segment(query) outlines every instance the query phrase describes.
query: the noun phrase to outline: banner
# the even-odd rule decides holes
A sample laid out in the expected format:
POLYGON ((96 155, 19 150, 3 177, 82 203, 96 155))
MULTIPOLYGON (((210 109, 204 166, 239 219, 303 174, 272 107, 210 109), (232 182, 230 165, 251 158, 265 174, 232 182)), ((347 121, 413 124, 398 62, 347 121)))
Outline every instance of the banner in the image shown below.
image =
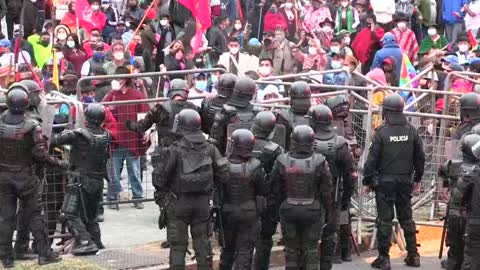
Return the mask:
POLYGON ((105 22, 101 22, 97 16, 94 16, 93 12, 90 5, 87 0, 76 0, 75 14, 79 21, 79 24, 86 30, 88 34, 90 34, 91 30, 95 28, 102 29, 105 22))
POLYGON ((178 0, 178 2, 190 10, 192 14, 196 21, 196 31, 195 42, 192 47, 193 53, 195 54, 201 46, 203 40, 202 36, 211 25, 211 12, 209 0, 178 0))

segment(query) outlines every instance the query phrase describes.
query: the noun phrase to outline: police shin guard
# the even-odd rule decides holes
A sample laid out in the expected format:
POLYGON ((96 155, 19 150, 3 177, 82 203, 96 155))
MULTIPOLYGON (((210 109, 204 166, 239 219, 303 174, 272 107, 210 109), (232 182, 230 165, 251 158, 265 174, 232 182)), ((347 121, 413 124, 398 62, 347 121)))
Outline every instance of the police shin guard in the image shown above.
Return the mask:
POLYGON ((413 220, 407 220, 409 221, 400 222, 401 226, 403 230, 406 243, 406 247, 409 256, 413 257, 418 254, 416 236, 416 228, 415 224, 413 220))
POLYGON ((252 265, 252 256, 253 250, 248 248, 241 248, 238 252, 235 264, 235 269, 242 270, 250 270, 252 265))
POLYGON ((255 252, 255 269, 258 270, 268 270, 270 262, 271 250, 273 245, 273 241, 271 236, 261 235, 257 241, 255 252))
POLYGON ((234 252, 230 251, 222 250, 220 257, 219 269, 222 270, 231 270, 233 265, 234 257, 234 252))
POLYGON ((314 270, 318 269, 320 259, 319 256, 317 248, 313 247, 304 251, 305 263, 305 269, 308 270, 314 270))
POLYGON ((101 239, 101 232, 99 224, 97 222, 93 222, 93 223, 88 224, 87 229, 93 241, 99 250, 100 249, 105 249, 105 247, 102 242, 101 239))
POLYGON ((300 257, 300 252, 297 250, 286 247, 285 250, 285 269, 288 270, 298 270, 302 264, 301 263, 300 257))
POLYGON ((320 268, 320 270, 331 270, 332 268, 334 256, 336 245, 336 237, 337 235, 338 234, 334 233, 327 236, 323 237, 322 236, 321 249, 320 268))

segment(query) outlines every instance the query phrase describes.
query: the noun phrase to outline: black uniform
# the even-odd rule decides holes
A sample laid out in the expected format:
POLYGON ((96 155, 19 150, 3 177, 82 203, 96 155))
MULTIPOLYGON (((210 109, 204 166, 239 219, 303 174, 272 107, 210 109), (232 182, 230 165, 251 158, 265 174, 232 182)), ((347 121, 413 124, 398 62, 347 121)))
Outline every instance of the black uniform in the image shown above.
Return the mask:
MULTIPOLYGON (((325 156, 328 162, 333 181, 333 186, 332 194, 334 199, 333 205, 329 207, 331 219, 327 221, 327 224, 323 231, 321 245, 321 257, 320 270, 331 270, 337 244, 337 233, 339 230, 339 219, 341 211, 348 211, 349 202, 354 189, 353 178, 353 159, 349 147, 345 138, 336 134, 332 125, 332 113, 326 105, 318 105, 310 108, 308 115, 310 119, 310 124, 315 132, 314 151, 325 156)), ((349 241, 350 231, 344 233, 349 241)), ((341 250, 345 253, 348 251, 341 250)))
POLYGON ((210 132, 210 138, 216 145, 219 149, 221 153, 225 153, 227 138, 227 129, 230 124, 236 123, 249 124, 253 123, 254 118, 257 113, 263 110, 262 108, 254 106, 250 103, 256 90, 254 81, 245 77, 238 80, 235 85, 234 91, 227 103, 223 107, 220 112, 216 113, 214 123, 210 132))
POLYGON ((452 137, 452 139, 456 140, 460 140, 464 134, 468 132, 476 125, 480 123, 480 96, 475 93, 468 93, 461 96, 459 101, 460 105, 460 110, 461 122, 452 137))
POLYGON ((86 116, 88 124, 86 128, 81 128, 74 130, 66 130, 52 139, 51 145, 72 145, 70 161, 70 168, 80 175, 71 177, 67 185, 66 192, 61 212, 61 219, 64 220, 69 230, 73 235, 76 241, 75 246, 71 252, 75 255, 84 255, 91 254, 96 252, 104 247, 101 241, 101 234, 99 225, 96 219, 99 205, 102 199, 103 193, 103 179, 107 178, 106 169, 106 164, 107 160, 110 156, 110 148, 112 141, 111 133, 101 127, 105 117, 105 110, 103 106, 99 104, 93 103, 88 106, 86 110, 86 116))
POLYGON ((59 256, 51 252, 45 229, 45 222, 41 214, 41 198, 39 194, 40 182, 35 172, 35 166, 44 164, 55 166, 66 167, 66 164, 48 155, 48 153, 39 123, 34 119, 25 117, 24 113, 28 103, 28 94, 24 89, 14 88, 7 93, 7 103, 9 110, 0 115, 0 204, 2 208, 0 222, 0 257, 4 267, 13 267, 12 240, 15 223, 15 217, 17 209, 17 199, 25 212, 25 220, 30 221, 30 228, 35 238, 39 256, 39 264, 44 264, 59 261, 59 256))
POLYGON ((227 102, 229 97, 231 96, 233 92, 234 86, 237 80, 237 76, 231 73, 226 73, 221 75, 216 86, 218 94, 212 97, 207 97, 203 99, 200 110, 202 119, 202 131, 207 134, 210 134, 210 131, 213 125, 215 116, 217 112, 220 112, 223 107, 227 102))
POLYGON ((290 148, 290 135, 294 128, 299 125, 308 125, 308 119, 304 117, 307 113, 311 105, 311 92, 310 88, 306 82, 302 81, 297 81, 291 86, 290 95, 290 103, 291 107, 287 109, 279 110, 277 117, 277 123, 285 126, 286 132, 286 139, 287 137, 285 148, 287 152, 290 148))
POLYGON ((414 127, 409 124, 403 114, 404 101, 399 95, 393 94, 386 97, 383 104, 383 112, 386 122, 375 131, 364 168, 363 185, 368 186, 375 191, 378 216, 377 221, 377 233, 379 257, 372 263, 372 267, 385 267, 390 265, 389 258, 390 241, 392 232, 392 221, 394 217, 394 206, 396 207, 398 220, 404 232, 408 254, 406 264, 420 265, 416 242, 416 228, 412 216, 411 200, 413 183, 419 183, 423 176, 425 160, 425 156, 421 139, 414 127))
POLYGON ((198 269, 212 269, 212 253, 208 235, 209 235, 210 200, 215 182, 225 179, 227 170, 226 163, 216 147, 206 141, 201 129, 201 122, 200 115, 194 110, 186 109, 178 114, 177 121, 178 132, 183 136, 179 141, 174 142, 168 149, 164 161, 164 165, 157 176, 153 178, 153 184, 156 188, 157 202, 164 202, 166 198, 175 198, 169 207, 168 216, 167 235, 170 246, 170 269, 185 269, 185 257, 188 245, 188 230, 189 226, 193 241, 193 245, 198 269))
POLYGON ((463 163, 461 166, 460 176, 457 184, 452 191, 451 198, 451 204, 460 207, 466 207, 467 211, 465 234, 465 242, 464 259, 461 268, 463 270, 469 270, 480 269, 480 175, 479 158, 472 153, 472 146, 480 141, 480 135, 476 134, 471 134, 463 136, 462 140, 463 163))
POLYGON ((276 143, 270 140, 271 134, 274 131, 276 119, 273 113, 269 111, 265 111, 257 114, 257 115, 252 126, 252 131, 255 137, 255 144, 253 150, 253 155, 258 159, 259 159, 266 174, 266 179, 268 187, 268 191, 265 202, 266 206, 265 210, 261 215, 261 225, 260 232, 257 238, 255 246, 255 269, 260 270, 269 268, 271 251, 273 244, 273 240, 272 238, 276 231, 279 218, 276 206, 274 194, 272 192, 271 174, 275 160, 283 153, 283 148, 276 143))
POLYGON ((331 177, 328 166, 324 156, 313 152, 312 147, 314 136, 313 130, 309 126, 302 125, 296 127, 292 133, 292 141, 291 150, 287 153, 280 155, 276 161, 272 173, 272 180, 280 217, 285 243, 285 266, 286 270, 300 269, 303 265, 305 270, 318 269, 319 261, 318 242, 321 237, 325 214, 325 208, 331 204, 331 177))
POLYGON ((221 198, 223 221, 224 244, 220 259, 220 270, 231 270, 234 264, 236 269, 250 270, 254 248, 255 238, 258 228, 258 220, 261 210, 261 205, 257 205, 257 200, 258 196, 262 197, 266 195, 267 187, 265 180, 265 174, 260 160, 252 156, 252 152, 255 141, 254 135, 249 131, 245 129, 238 129, 232 133, 232 153, 228 155, 227 162, 229 169, 226 181, 222 184, 221 191, 222 195, 221 198))

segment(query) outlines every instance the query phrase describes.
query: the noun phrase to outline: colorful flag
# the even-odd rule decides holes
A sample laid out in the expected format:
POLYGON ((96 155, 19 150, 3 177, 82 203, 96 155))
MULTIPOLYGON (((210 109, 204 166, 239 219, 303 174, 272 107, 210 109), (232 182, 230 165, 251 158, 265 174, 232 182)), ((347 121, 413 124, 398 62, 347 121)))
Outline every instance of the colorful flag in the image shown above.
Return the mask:
POLYGON ((53 68, 52 81, 57 87, 59 90, 59 69, 58 65, 57 60, 56 50, 54 48, 53 53, 53 68))
POLYGON ((104 24, 100 21, 98 17, 94 15, 90 5, 87 0, 76 0, 75 14, 79 21, 79 25, 86 30, 89 35, 91 31, 91 30, 95 28, 101 29, 104 24))
POLYGON ((211 25, 211 11, 210 7, 209 0, 179 0, 177 1, 191 11, 193 16, 196 20, 196 31, 195 42, 192 47, 193 53, 195 54, 201 46, 203 40, 202 36, 211 25))
POLYGON ((472 49, 472 50, 476 48, 478 44, 476 39, 472 32, 471 31, 470 29, 468 32, 469 41, 472 49))
MULTIPOLYGON (((416 76, 416 71, 406 53, 402 53, 402 60, 400 76, 399 87, 401 88, 406 86, 406 85, 410 88, 415 85, 407 85, 410 81, 410 79, 416 76)), ((409 98, 408 97, 409 93, 408 91, 400 91, 399 94, 405 99, 409 98)))

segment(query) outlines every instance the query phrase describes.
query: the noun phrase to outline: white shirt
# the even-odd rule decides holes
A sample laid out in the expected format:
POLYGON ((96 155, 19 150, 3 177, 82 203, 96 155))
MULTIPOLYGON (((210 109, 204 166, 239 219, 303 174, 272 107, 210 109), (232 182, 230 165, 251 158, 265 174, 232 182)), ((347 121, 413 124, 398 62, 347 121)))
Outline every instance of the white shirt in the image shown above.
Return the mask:
POLYGON ((194 87, 189 90, 188 99, 195 97, 204 97, 202 98, 189 100, 190 102, 194 104, 198 107, 200 108, 203 100, 206 96, 206 92, 200 91, 194 87))
POLYGON ((477 15, 474 17, 471 16, 467 13, 466 12, 465 19, 465 25, 467 30, 475 30, 479 29, 480 25, 480 1, 478 0, 476 0, 468 4, 468 8, 474 13, 477 15))
MULTIPOLYGON (((14 62, 14 57, 15 57, 14 53, 10 52, 11 53, 4 53, 0 58, 0 66, 4 67, 7 66, 12 65, 14 62)), ((18 57, 18 59, 17 68, 19 64, 25 64, 27 61, 27 63, 31 64, 31 58, 28 52, 24 51, 20 51, 18 57), (24 57, 22 57, 22 53, 23 55, 24 57)))

